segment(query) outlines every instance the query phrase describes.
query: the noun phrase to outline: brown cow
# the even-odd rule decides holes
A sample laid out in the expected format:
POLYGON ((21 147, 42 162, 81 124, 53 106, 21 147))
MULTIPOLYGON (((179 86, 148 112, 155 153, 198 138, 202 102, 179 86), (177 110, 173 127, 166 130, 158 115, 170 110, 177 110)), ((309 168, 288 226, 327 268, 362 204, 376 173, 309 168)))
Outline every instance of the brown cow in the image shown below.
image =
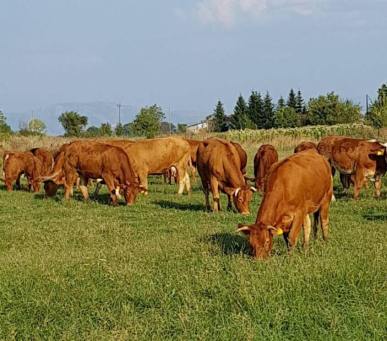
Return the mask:
POLYGON ((178 175, 177 170, 175 166, 173 166, 168 169, 164 171, 163 175, 164 181, 164 183, 168 183, 167 182, 171 185, 172 183, 172 179, 173 179, 175 184, 179 183, 178 182, 178 175))
POLYGON ((125 199, 128 205, 133 204, 138 193, 142 190, 137 177, 132 168, 132 161, 122 148, 92 141, 75 141, 63 147, 55 161, 53 173, 49 178, 57 184, 64 183, 65 191, 65 198, 68 200, 72 193, 73 187, 78 177, 81 179, 80 189, 85 199, 89 198, 87 187, 89 179, 103 179, 109 190, 113 205, 117 204, 117 185, 123 190, 125 199))
POLYGON ((191 164, 191 152, 189 143, 182 138, 174 137, 169 137, 165 138, 160 138, 135 141, 135 143, 126 143, 121 145, 116 141, 108 142, 122 147, 124 151, 128 154, 133 162, 132 166, 135 173, 139 178, 141 186, 147 191, 148 187, 147 177, 151 174, 161 174, 167 169, 173 166, 176 168, 179 179, 179 185, 178 194, 182 194, 185 188, 189 194, 191 192, 190 181, 188 173, 188 168, 191 164))
POLYGON ((272 248, 272 236, 283 234, 290 252, 296 244, 302 225, 304 229, 304 248, 308 247, 311 226, 309 214, 314 213, 315 217, 313 229, 315 237, 317 233, 317 224, 320 218, 324 241, 328 236, 329 208, 333 192, 332 178, 329 165, 326 159, 313 150, 308 150, 301 153, 296 153, 273 165, 266 182, 266 191, 258 212, 255 224, 249 225, 240 224, 237 230, 249 236, 249 242, 255 257, 260 258, 265 258, 269 255, 272 248))
POLYGON ((303 141, 295 147, 294 152, 295 153, 297 153, 305 150, 312 149, 317 150, 317 145, 313 142, 307 141, 303 141))
POLYGON ((264 192, 264 186, 265 180, 272 165, 278 161, 278 154, 274 146, 269 144, 265 144, 260 146, 254 158, 254 174, 256 187, 259 191, 264 192))
POLYGON ((3 158, 3 166, 4 180, 6 187, 9 192, 13 190, 13 183, 16 182, 16 188, 19 189, 21 188, 20 183, 20 179, 21 175, 25 175, 28 181, 28 186, 29 190, 33 189, 34 192, 39 192, 40 188, 40 176, 43 175, 43 164, 41 160, 33 155, 33 153, 29 151, 30 152, 5 152, 3 158))
POLYGON ((332 148, 331 164, 342 174, 349 175, 354 186, 354 198, 358 199, 360 194, 360 190, 366 182, 368 177, 374 179, 375 189, 375 196, 380 197, 382 182, 382 177, 386 172, 387 168, 386 155, 386 146, 376 141, 368 141, 360 139, 345 138, 336 141, 332 148))
POLYGON ((240 164, 242 174, 245 176, 246 175, 247 157, 248 159, 247 154, 246 152, 240 144, 236 142, 230 141, 225 140, 217 137, 211 137, 207 139, 210 140, 216 139, 220 141, 224 141, 229 142, 235 147, 238 153, 240 159, 241 165, 240 164))
POLYGON ((210 209, 209 198, 209 193, 212 192, 213 202, 213 211, 220 211, 220 205, 219 190, 227 194, 228 198, 228 208, 232 208, 231 199, 232 198, 235 206, 240 213, 245 214, 249 214, 249 204, 252 198, 252 193, 256 191, 255 187, 250 187, 246 185, 245 179, 241 171, 241 161, 237 150, 234 145, 227 141, 219 139, 208 139, 200 144, 197 154, 197 166, 199 174, 201 178, 207 209, 210 209))

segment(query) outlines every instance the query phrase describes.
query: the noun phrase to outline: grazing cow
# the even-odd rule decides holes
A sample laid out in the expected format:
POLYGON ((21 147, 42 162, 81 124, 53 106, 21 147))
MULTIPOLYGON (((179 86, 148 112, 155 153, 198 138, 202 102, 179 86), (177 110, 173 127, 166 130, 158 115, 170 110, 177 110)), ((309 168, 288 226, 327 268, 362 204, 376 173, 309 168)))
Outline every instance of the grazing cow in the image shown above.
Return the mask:
POLYGON ((225 140, 217 139, 209 139, 202 142, 199 146, 197 154, 197 166, 199 174, 201 178, 207 209, 210 209, 209 198, 209 193, 212 192, 213 202, 213 211, 220 211, 220 205, 219 190, 227 194, 228 198, 228 209, 232 208, 231 197, 237 210, 243 214, 249 214, 249 204, 252 198, 252 194, 257 190, 253 187, 247 186, 241 170, 241 162, 239 154, 236 147, 231 143, 225 140))
POLYGON ((272 248, 272 236, 283 234, 290 252, 296 244, 298 236, 302 225, 304 230, 304 248, 308 247, 311 225, 309 214, 314 213, 315 217, 313 229, 315 238, 317 234, 317 222, 321 220, 321 227, 324 240, 328 238, 328 228, 329 208, 333 192, 332 178, 329 165, 326 159, 313 150, 308 150, 301 153, 296 153, 277 163, 272 167, 266 182, 266 190, 258 212, 255 224, 249 225, 238 224, 238 231, 248 235, 250 245, 256 258, 265 258, 269 255, 272 248))
POLYGON ((254 158, 254 174, 256 187, 259 191, 264 192, 264 186, 265 180, 272 165, 278 161, 278 154, 274 146, 269 144, 265 144, 260 146, 254 158))
POLYGON ((305 150, 312 149, 317 150, 317 145, 313 142, 307 141, 303 141, 295 147, 294 152, 295 153, 297 153, 305 150))
POLYGON ((382 177, 386 172, 387 168, 386 151, 386 146, 376 141, 368 141, 360 139, 345 138, 336 141, 332 148, 331 163, 340 173, 350 177, 350 181, 346 184, 349 188, 350 183, 354 183, 354 198, 358 200, 361 189, 368 179, 371 178, 374 180, 375 188, 375 196, 380 197, 382 182, 382 177))
POLYGON ((5 152, 3 158, 3 165, 4 181, 8 192, 12 191, 13 187, 13 183, 16 182, 16 188, 19 189, 21 188, 20 183, 20 177, 24 174, 28 180, 28 184, 29 190, 33 189, 34 192, 39 192, 40 188, 40 176, 43 175, 43 169, 44 169, 42 161, 38 158, 34 156, 33 152, 27 151, 29 152, 5 152))
MULTIPOLYGON (((247 153, 239 143, 231 141, 228 141, 229 142, 235 147, 238 153, 240 160, 241 165, 240 166, 241 171, 244 176, 246 175, 247 158, 247 153)), ((209 140, 213 140, 215 139, 221 141, 227 141, 223 139, 215 137, 211 137, 207 139, 209 140)))
POLYGON ((68 199, 72 194, 73 187, 78 177, 80 178, 80 189, 85 200, 89 198, 87 187, 89 179, 103 179, 108 188, 113 205, 117 205, 117 188, 118 186, 123 190, 125 199, 128 205, 134 204, 137 195, 142 189, 136 176, 132 168, 132 161, 122 148, 92 141, 75 141, 63 147, 56 158, 53 173, 48 179, 53 180, 57 185, 63 183, 65 188, 65 198, 68 199))
POLYGON ((110 144, 113 143, 118 146, 121 146, 124 151, 128 154, 133 162, 132 166, 135 173, 139 178, 141 185, 147 193, 148 185, 147 177, 151 174, 161 174, 167 169, 173 166, 176 168, 178 176, 179 185, 178 194, 182 194, 185 188, 189 194, 191 189, 188 172, 188 168, 191 164, 191 153, 190 144, 182 138, 174 137, 169 137, 165 138, 159 138, 136 141, 135 143, 126 143, 121 145, 116 142, 106 142, 110 144))

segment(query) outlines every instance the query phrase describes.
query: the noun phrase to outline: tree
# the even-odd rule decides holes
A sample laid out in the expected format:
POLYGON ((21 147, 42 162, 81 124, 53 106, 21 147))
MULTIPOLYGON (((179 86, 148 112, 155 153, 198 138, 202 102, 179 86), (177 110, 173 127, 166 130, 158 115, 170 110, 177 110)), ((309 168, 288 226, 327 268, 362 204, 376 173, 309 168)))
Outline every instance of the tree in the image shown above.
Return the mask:
POLYGON ((257 91, 252 91, 252 92, 249 98, 248 107, 248 114, 250 121, 254 124, 255 128, 260 128, 262 127, 261 120, 262 122, 263 110, 263 102, 261 94, 256 92, 257 91))
POLYGON ((186 133, 187 128, 187 124, 183 124, 179 123, 177 125, 177 132, 180 133, 186 133))
POLYGON ((387 84, 383 84, 378 90, 378 98, 371 106, 369 112, 366 113, 365 118, 366 123, 370 124, 375 128, 379 129, 383 127, 387 127, 387 84))
POLYGON ((106 122, 107 123, 102 123, 99 129, 100 135, 101 136, 112 136, 113 132, 112 128, 110 123, 106 122))
POLYGON ((386 105, 387 105, 387 86, 386 84, 382 84, 382 85, 378 90, 378 104, 383 106, 386 105))
POLYGON ((221 101, 218 101, 213 113, 212 118, 213 116, 213 127, 214 131, 218 132, 222 132, 227 131, 229 127, 228 128, 227 119, 224 110, 223 105, 221 101))
POLYGON ((87 124, 88 120, 88 118, 79 114, 78 113, 73 111, 68 111, 70 112, 65 112, 60 115, 58 119, 59 121, 62 125, 65 131, 65 136, 80 136, 87 124))
POLYGON ((140 112, 136 116, 135 120, 133 122, 133 129, 136 134, 141 136, 145 136, 148 138, 152 138, 160 132, 161 123, 165 116, 160 107, 154 104, 153 106, 141 108, 140 112))
POLYGON ((360 106, 353 103, 349 100, 344 100, 340 99, 338 95, 332 92, 324 96, 320 96, 317 98, 310 98, 308 105, 308 119, 310 120, 310 124, 315 125, 321 124, 322 125, 331 125, 343 123, 352 123, 360 121, 361 115, 361 110, 360 106))
POLYGON ((94 126, 90 126, 90 128, 89 126, 84 134, 86 137, 96 137, 100 136, 100 129, 98 127, 94 126))
POLYGON ((44 135, 46 132, 46 127, 45 123, 41 120, 36 118, 37 119, 31 119, 28 124, 28 128, 29 132, 33 135, 44 135))
POLYGON ((231 116, 230 120, 231 128, 239 130, 253 127, 253 125, 249 118, 248 113, 248 108, 246 103, 242 95, 241 94, 238 98, 237 102, 234 109, 234 113, 231 116))
POLYGON ((124 129, 124 125, 123 127, 122 123, 118 123, 115 128, 115 131, 114 132, 116 136, 123 136, 125 132, 124 129))
POLYGON ((274 122, 275 127, 280 128, 291 128, 300 126, 300 115, 294 110, 296 109, 286 106, 279 108, 275 111, 274 122))
POLYGON ((303 98, 300 90, 298 90, 295 100, 295 109, 297 113, 301 114, 305 112, 305 107, 303 98))
POLYGON ((267 129, 271 129, 274 125, 274 106, 272 102, 272 99, 269 93, 270 92, 267 92, 264 98, 263 103, 263 118, 262 122, 263 124, 262 128, 267 129))
POLYGON ((12 133, 11 127, 6 123, 6 117, 4 113, 0 110, 0 134, 8 134, 12 133))
POLYGON ((297 109, 296 96, 294 91, 295 90, 291 89, 288 96, 287 102, 287 106, 288 106, 295 109, 296 111, 297 109))
POLYGON ((284 108, 286 105, 284 98, 281 96, 278 101, 277 104, 277 110, 280 109, 284 108))
POLYGON ((172 134, 176 132, 176 127, 173 123, 164 121, 162 123, 161 121, 160 132, 163 134, 172 134))

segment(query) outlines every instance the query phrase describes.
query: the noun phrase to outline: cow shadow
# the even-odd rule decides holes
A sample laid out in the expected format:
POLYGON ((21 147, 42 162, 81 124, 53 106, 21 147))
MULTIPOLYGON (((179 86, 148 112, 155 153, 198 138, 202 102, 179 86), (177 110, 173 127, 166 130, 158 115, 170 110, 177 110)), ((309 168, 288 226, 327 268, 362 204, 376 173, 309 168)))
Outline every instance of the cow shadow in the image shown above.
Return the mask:
POLYGON ((205 205, 201 204, 183 203, 164 200, 156 200, 151 202, 151 203, 159 206, 162 208, 179 210, 186 211, 206 211, 205 205))
POLYGON ((251 250, 249 245, 245 237, 240 235, 226 232, 222 232, 220 233, 216 233, 212 235, 204 237, 200 240, 203 242, 208 243, 219 248, 221 252, 225 255, 245 254, 251 257, 251 250))
POLYGON ((368 214, 363 214, 362 217, 367 220, 372 221, 387 221, 387 213, 366 213, 368 214))

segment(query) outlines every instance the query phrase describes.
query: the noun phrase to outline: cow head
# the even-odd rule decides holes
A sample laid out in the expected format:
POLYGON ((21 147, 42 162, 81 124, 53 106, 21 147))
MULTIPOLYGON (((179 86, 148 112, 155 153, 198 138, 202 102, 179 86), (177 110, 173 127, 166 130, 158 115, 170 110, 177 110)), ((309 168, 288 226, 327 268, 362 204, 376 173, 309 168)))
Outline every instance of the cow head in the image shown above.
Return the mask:
POLYGON ((225 188, 225 192, 229 195, 232 196, 234 204, 239 213, 244 214, 242 215, 247 215, 250 213, 249 210, 249 206, 250 202, 252 199, 253 193, 257 191, 256 187, 250 186, 242 186, 244 187, 234 188, 225 188))
POLYGON ((238 232, 241 232, 248 236, 250 246, 252 249, 254 257, 260 259, 264 259, 268 257, 271 251, 272 247, 272 240, 274 236, 282 235, 284 231, 280 228, 276 228, 272 226, 268 226, 262 223, 249 225, 239 224, 238 227, 238 232))
POLYGON ((44 182, 44 188, 46 197, 52 197, 56 195, 57 191, 59 186, 54 182, 51 180, 49 180, 44 182))
POLYGON ((131 205, 135 203, 136 198, 139 193, 145 193, 146 189, 137 182, 134 182, 126 181, 126 183, 121 185, 120 186, 123 192, 124 197, 127 204, 127 205, 131 205))

